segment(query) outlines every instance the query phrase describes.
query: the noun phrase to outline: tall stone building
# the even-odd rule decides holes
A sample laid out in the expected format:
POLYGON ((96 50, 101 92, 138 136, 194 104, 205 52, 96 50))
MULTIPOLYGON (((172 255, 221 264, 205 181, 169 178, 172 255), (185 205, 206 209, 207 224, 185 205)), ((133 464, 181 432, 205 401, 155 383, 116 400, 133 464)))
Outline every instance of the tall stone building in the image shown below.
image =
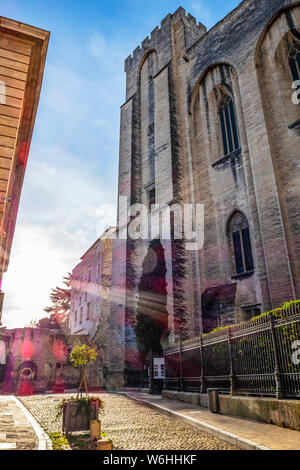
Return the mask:
MULTIPOLYGON (((49 32, 8 19, 0 16, 0 291, 3 273, 7 271, 21 192, 35 120, 39 99, 49 38, 49 32)), ((3 294, 1 290, 0 295, 0 325, 2 312, 3 294)))
MULTIPOLYGON (((141 367, 135 331, 137 306, 147 304, 148 312, 156 312, 162 304, 166 306, 169 341, 193 336, 202 331, 206 332, 216 327, 244 320, 300 296, 300 106, 296 103, 300 77, 300 3, 286 0, 244 0, 238 7, 209 31, 181 8, 167 16, 125 61, 127 82, 125 103, 121 109, 119 180, 119 195, 128 197, 128 204, 158 204, 160 208, 175 204, 204 204, 204 247, 200 250, 189 251, 185 249, 185 240, 163 238, 159 241, 124 239, 124 232, 137 215, 135 211, 128 214, 120 207, 113 261, 111 316, 111 347, 110 360, 111 386, 136 385, 141 367), (145 294, 142 279, 162 260, 164 267, 161 271, 167 292, 159 291, 145 294)), ((166 338, 162 337, 162 347, 166 338)))
POLYGON ((81 258, 81 262, 72 270, 71 297, 71 302, 69 320, 69 327, 73 335, 84 334, 88 335, 92 338, 95 334, 100 321, 105 319, 106 324, 108 322, 110 299, 111 269, 112 271, 112 255, 113 239, 115 232, 115 228, 111 227, 87 250, 81 258))
POLYGON ((99 365, 97 373, 102 386, 106 385, 108 362, 107 353, 110 333, 109 327, 110 304, 112 269, 112 262, 113 240, 115 236, 116 227, 109 227, 104 233, 86 252, 81 258, 81 262, 73 269, 72 276, 71 301, 69 320, 69 327, 72 335, 82 337, 86 336, 91 344, 94 344, 98 351, 98 361, 99 365))

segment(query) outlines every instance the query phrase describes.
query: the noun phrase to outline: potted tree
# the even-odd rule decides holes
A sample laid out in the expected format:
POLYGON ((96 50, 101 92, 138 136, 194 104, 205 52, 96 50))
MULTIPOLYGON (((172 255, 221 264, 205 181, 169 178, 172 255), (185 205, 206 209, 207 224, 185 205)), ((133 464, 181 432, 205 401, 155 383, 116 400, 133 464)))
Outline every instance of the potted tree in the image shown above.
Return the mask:
POLYGON ((63 399, 59 406, 59 414, 62 413, 63 417, 63 422, 62 426, 63 432, 67 434, 71 432, 80 431, 86 431, 90 429, 90 420, 97 420, 100 413, 104 412, 104 403, 99 397, 90 397, 89 395, 86 374, 87 367, 96 360, 97 354, 96 350, 84 344, 84 345, 74 347, 70 354, 70 359, 74 367, 75 368, 79 368, 81 372, 80 377, 80 382, 76 398, 63 399), (85 397, 82 395, 85 391, 85 397))

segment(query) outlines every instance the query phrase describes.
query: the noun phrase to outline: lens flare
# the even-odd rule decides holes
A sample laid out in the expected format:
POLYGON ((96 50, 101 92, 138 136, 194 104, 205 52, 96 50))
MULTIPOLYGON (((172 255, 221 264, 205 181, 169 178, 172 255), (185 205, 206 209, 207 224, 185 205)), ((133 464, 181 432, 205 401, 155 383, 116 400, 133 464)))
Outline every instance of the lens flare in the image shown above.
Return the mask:
POLYGON ((55 340, 52 346, 52 353, 55 358, 60 361, 65 361, 67 356, 67 348, 65 344, 60 340, 55 340))
POLYGON ((25 339, 22 344, 21 349, 21 355, 24 361, 25 360, 29 360, 34 356, 35 352, 35 348, 33 343, 29 339, 25 339))

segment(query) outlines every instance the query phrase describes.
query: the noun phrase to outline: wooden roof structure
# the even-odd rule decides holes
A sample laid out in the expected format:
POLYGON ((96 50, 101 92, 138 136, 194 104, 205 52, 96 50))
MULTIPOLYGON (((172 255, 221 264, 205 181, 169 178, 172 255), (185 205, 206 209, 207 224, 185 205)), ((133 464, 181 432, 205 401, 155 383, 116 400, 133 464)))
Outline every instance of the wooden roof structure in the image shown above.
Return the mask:
POLYGON ((0 277, 7 270, 23 182, 35 120, 39 99, 44 70, 46 56, 50 33, 41 29, 34 27, 9 19, 0 16, 0 252, 0 277))

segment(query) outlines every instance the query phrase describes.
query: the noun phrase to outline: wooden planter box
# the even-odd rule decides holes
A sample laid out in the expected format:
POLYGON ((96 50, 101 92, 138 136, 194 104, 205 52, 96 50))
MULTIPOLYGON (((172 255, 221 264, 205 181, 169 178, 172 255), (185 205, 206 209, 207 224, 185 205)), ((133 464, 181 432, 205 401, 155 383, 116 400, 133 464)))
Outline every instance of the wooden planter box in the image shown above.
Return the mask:
POLYGON ((65 403, 63 411, 63 421, 62 428, 63 432, 67 434, 72 432, 81 431, 90 431, 90 420, 98 420, 99 403, 99 399, 96 400, 92 400, 92 412, 90 416, 87 416, 84 409, 79 411, 78 410, 80 404, 76 403, 69 402, 65 403))

